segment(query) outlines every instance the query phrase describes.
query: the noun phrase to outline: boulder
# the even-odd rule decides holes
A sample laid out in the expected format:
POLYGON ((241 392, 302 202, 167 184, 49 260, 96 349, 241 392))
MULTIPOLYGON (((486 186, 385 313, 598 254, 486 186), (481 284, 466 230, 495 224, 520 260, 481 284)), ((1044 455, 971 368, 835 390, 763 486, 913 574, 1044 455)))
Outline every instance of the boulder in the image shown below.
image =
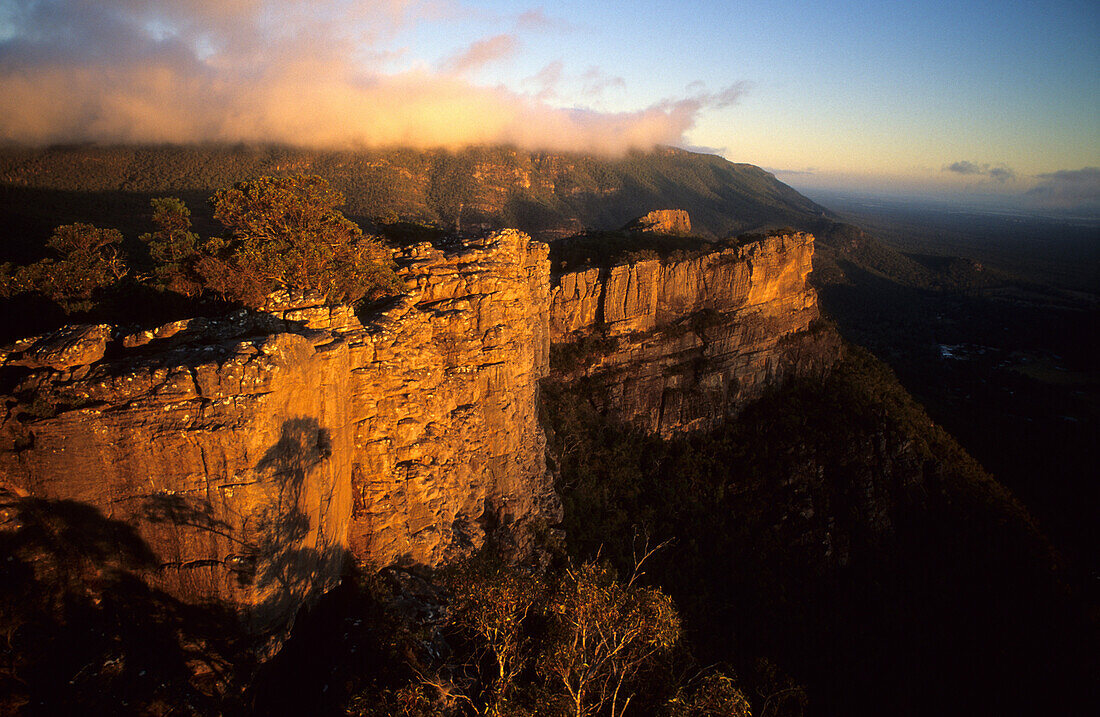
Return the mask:
POLYGON ((33 369, 46 368, 62 371, 92 364, 103 358, 112 334, 112 327, 104 324, 95 325, 81 324, 67 326, 34 339, 18 342, 7 352, 6 365, 22 366, 33 369))

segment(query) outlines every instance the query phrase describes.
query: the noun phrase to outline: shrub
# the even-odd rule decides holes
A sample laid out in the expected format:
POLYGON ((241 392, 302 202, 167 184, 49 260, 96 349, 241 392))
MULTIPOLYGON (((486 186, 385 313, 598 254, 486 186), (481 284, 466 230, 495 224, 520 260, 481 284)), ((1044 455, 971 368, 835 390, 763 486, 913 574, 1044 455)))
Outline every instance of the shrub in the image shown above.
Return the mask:
POLYGON ((619 581, 610 566, 589 562, 544 573, 478 559, 452 571, 446 583, 452 596, 450 620, 455 651, 441 671, 420 677, 429 694, 462 706, 455 712, 465 714, 465 708, 484 715, 546 715, 579 717, 604 713, 619 717, 629 710, 643 715, 668 702, 676 693, 674 658, 684 656, 679 652, 681 632, 679 615, 670 597, 658 589, 639 585, 641 559, 629 581, 619 581))
POLYGON ((531 655, 531 647, 526 624, 528 618, 539 611, 545 592, 538 578, 530 573, 501 565, 474 562, 459 570, 450 581, 455 603, 452 619, 457 627, 472 634, 492 657, 492 665, 478 672, 485 672, 480 681, 486 688, 486 699, 498 712, 506 705, 518 686, 517 681, 531 655))
POLYGON ((201 244, 199 236, 191 230, 190 211, 182 201, 176 198, 165 197, 152 199, 153 223, 158 227, 154 232, 141 235, 140 239, 148 245, 150 256, 155 263, 155 275, 159 286, 189 297, 197 296, 202 290, 202 280, 195 272, 194 267, 201 244))
POLYGON ((679 641, 681 632, 680 619, 671 598, 659 590, 635 585, 633 578, 625 584, 618 582, 610 568, 587 562, 576 568, 568 569, 549 601, 550 627, 547 645, 538 669, 546 677, 549 686, 568 707, 568 713, 581 717, 609 709, 613 717, 623 714, 641 687, 637 680, 640 674, 653 668, 662 655, 669 654, 679 641))
POLYGON ((683 689, 669 703, 670 717, 709 717, 715 715, 722 715, 728 717, 751 717, 751 707, 745 696, 730 677, 720 672, 715 672, 704 676, 690 689, 683 689))
POLYGON ((86 223, 75 223, 57 227, 47 244, 56 256, 43 259, 33 264, 16 268, 6 265, 0 273, 0 295, 9 296, 25 293, 37 293, 55 301, 67 314, 92 309, 97 294, 119 282, 128 272, 127 264, 118 247, 124 238, 116 229, 102 229, 86 223))

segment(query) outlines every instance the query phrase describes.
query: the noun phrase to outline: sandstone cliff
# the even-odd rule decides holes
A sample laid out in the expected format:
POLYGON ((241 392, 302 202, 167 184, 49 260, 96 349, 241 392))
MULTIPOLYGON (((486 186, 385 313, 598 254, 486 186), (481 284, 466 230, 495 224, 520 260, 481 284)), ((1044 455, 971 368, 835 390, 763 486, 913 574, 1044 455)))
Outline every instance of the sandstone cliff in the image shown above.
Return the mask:
POLYGON ((544 436, 537 422, 536 383, 547 371, 548 248, 518 232, 507 231, 451 248, 409 247, 396 256, 409 291, 361 324, 350 309, 298 302, 260 314, 242 312, 228 319, 183 321, 129 336, 105 326, 77 327, 8 348, 7 372, 21 371, 0 419, 0 487, 6 494, 3 530, 19 533, 20 500, 42 506, 88 505, 103 521, 134 527, 157 564, 142 571, 141 579, 189 602, 217 601, 236 609, 254 635, 282 635, 298 608, 338 582, 346 552, 365 564, 434 564, 479 547, 496 527, 521 551, 533 523, 556 523, 560 509, 544 465, 544 436))
POLYGON ((377 318, 354 343, 353 403, 356 407, 355 505, 350 540, 360 557, 379 566, 399 561, 436 564, 451 556, 478 547, 495 526, 509 526, 500 536, 524 542, 527 524, 541 519, 555 524, 560 508, 544 463, 545 440, 537 419, 537 381, 548 373, 548 309, 549 269, 546 246, 512 230, 450 249, 423 244, 404 250, 397 258, 410 292, 377 318))
MULTIPOLYGON (((408 291, 360 319, 348 308, 300 300, 220 319, 191 319, 132 334, 106 325, 78 326, 11 345, 3 353, 6 391, 0 422, 1 529, 12 535, 32 529, 19 521, 28 505, 41 512, 79 506, 102 522, 132 530, 150 557, 137 572, 142 581, 184 602, 223 604, 242 617, 249 632, 277 645, 298 610, 337 582, 348 554, 363 565, 437 565, 477 549, 490 539, 516 553, 526 552, 541 527, 558 524, 562 510, 545 463, 545 436, 539 423, 538 382, 550 373, 550 342, 557 342, 555 381, 588 380, 594 400, 609 414, 666 434, 708 425, 782 375, 823 366, 822 339, 806 329, 817 315, 816 297, 806 283, 812 252, 810 235, 777 236, 679 261, 654 260, 566 274, 551 291, 548 247, 510 229, 479 239, 410 245, 394 255, 408 291), (578 345, 590 354, 563 361, 578 345)), ((67 534, 76 544, 83 538, 71 525, 67 534)))
POLYGON ((588 380, 594 402, 609 416, 664 435, 709 427, 786 375, 824 370, 838 353, 833 332, 808 332, 819 315, 816 294, 807 281, 812 268, 813 236, 795 233, 768 237, 683 260, 654 259, 563 274, 551 293, 550 332, 555 345, 554 380, 566 382, 588 380))
POLYGON ((677 210, 655 210, 627 224, 623 229, 637 231, 670 234, 690 235, 691 231, 690 217, 687 211, 681 209, 677 210))
POLYGON ((173 336, 124 352, 121 357, 63 370, 32 372, 14 391, 29 402, 6 400, 0 470, 2 486, 16 496, 49 501, 56 507, 73 502, 94 508, 106 520, 133 526, 158 563, 141 577, 160 589, 198 603, 217 599, 238 609, 251 633, 262 634, 291 618, 304 599, 328 588, 338 579, 350 513, 350 463, 353 434, 345 418, 349 411, 350 345, 324 332, 288 331, 267 317, 243 315, 218 322, 181 322, 173 336))

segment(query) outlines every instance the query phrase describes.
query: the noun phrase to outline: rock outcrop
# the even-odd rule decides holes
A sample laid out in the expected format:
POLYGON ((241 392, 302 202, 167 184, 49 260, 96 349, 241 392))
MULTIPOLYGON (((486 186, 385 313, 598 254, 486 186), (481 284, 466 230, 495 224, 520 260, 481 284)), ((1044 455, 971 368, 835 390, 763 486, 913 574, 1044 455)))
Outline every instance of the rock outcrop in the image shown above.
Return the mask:
POLYGON ((0 362, 5 365, 22 366, 34 369, 48 368, 59 370, 89 365, 103 358, 111 335, 111 326, 102 325, 70 325, 53 332, 43 335, 20 340, 0 353, 0 362))
POLYGON ((350 414, 351 351, 348 341, 329 333, 276 325, 272 318, 243 315, 220 322, 197 322, 202 330, 181 332, 110 360, 68 371, 35 371, 13 391, 25 401, 6 400, 1 432, 0 484, 13 495, 59 507, 82 503, 106 519, 131 526, 157 563, 139 577, 158 589, 192 603, 221 602, 241 614, 246 631, 259 637, 278 636, 301 605, 339 580, 351 511, 351 463, 355 434, 347 419, 350 414))
POLYGON ((655 210, 627 224, 624 229, 630 231, 634 231, 665 234, 691 235, 691 224, 688 212, 684 210, 655 210))
POLYGON ((586 379, 592 389, 592 398, 609 416, 666 436, 683 431, 709 427, 743 403, 760 395, 765 387, 794 373, 824 370, 837 356, 836 338, 829 332, 810 332, 811 325, 819 316, 816 294, 807 281, 812 268, 813 236, 803 233, 764 237, 746 244, 679 261, 657 259, 563 274, 551 294, 550 331, 555 350, 554 380, 569 382, 586 379))
POLYGON ((547 246, 511 229, 464 242, 408 245, 394 255, 408 291, 360 319, 347 307, 326 306, 321 301, 275 299, 265 312, 241 312, 223 319, 188 319, 140 332, 86 325, 17 343, 4 351, 4 398, 0 415, 0 503, 20 509, 0 518, 0 530, 21 530, 10 518, 28 506, 65 512, 74 505, 112 525, 126 525, 156 559, 138 577, 166 594, 187 603, 228 605, 244 622, 249 632, 276 646, 299 609, 338 581, 348 554, 363 565, 438 565, 475 550, 491 539, 516 554, 529 550, 540 528, 560 522, 561 507, 545 462, 545 436, 539 422, 538 382, 550 373, 551 339, 558 344, 555 380, 588 379, 607 412, 663 434, 710 425, 734 403, 758 394, 773 379, 815 363, 801 337, 817 315, 816 296, 806 283, 813 243, 808 234, 769 238, 680 261, 646 261, 564 275, 551 292, 547 246), (564 358, 579 346, 597 349, 571 365, 564 358))
POLYGON ((557 523, 561 509, 545 465, 545 439, 537 417, 538 380, 548 373, 548 321, 549 266, 546 246, 516 231, 504 231, 462 246, 436 248, 424 243, 402 251, 396 259, 410 292, 380 314, 355 341, 354 401, 356 411, 355 505, 350 540, 358 556, 376 565, 404 562, 433 564, 478 547, 499 526, 498 537, 524 544, 535 521, 557 523))
POLYGON ((166 593, 192 603, 218 602, 241 614, 250 633, 279 640, 299 608, 338 582, 347 552, 365 564, 435 564, 478 547, 495 532, 522 551, 534 524, 558 522, 560 508, 545 467, 544 438, 537 419, 537 382, 548 370, 548 248, 518 232, 506 231, 462 245, 437 249, 425 244, 407 248, 396 256, 409 291, 362 324, 349 309, 302 301, 272 305, 269 313, 247 313, 220 320, 192 319, 133 334, 116 331, 108 348, 106 326, 19 344, 8 350, 8 374, 21 372, 0 416, 0 486, 16 505, 22 499, 42 506, 82 504, 108 520, 133 527, 158 564, 139 577, 166 593), (40 349, 88 344, 72 337, 96 335, 105 344, 80 360, 39 358, 40 349))

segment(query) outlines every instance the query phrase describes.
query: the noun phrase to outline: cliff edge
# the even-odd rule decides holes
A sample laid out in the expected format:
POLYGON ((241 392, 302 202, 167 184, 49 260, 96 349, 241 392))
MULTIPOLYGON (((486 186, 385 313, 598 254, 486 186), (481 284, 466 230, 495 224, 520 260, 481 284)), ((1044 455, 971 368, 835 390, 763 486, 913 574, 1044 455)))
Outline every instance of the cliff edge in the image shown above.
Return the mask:
POLYGON ((650 259, 562 274, 551 293, 550 332, 555 345, 552 380, 568 384, 587 381, 591 401, 607 416, 664 436, 710 427, 787 376, 824 372, 839 356, 839 342, 833 331, 811 331, 820 315, 816 293, 807 280, 812 269, 814 237, 797 232, 756 238, 746 243, 683 259, 650 259))
POLYGON ((43 510, 81 504, 103 521, 132 528, 152 558, 139 570, 141 580, 188 603, 224 603, 240 615, 248 633, 280 641, 299 608, 337 583, 347 555, 367 565, 436 564, 477 549, 494 533, 516 551, 528 549, 534 525, 560 521, 560 507, 545 466, 545 440, 537 419, 537 382, 548 371, 548 247, 516 231, 506 231, 442 249, 423 244, 405 248, 395 257, 409 291, 361 322, 350 309, 306 301, 274 303, 268 313, 245 312, 223 319, 192 319, 133 334, 108 326, 77 327, 15 343, 4 355, 10 388, 0 420, 0 485, 5 497, 2 530, 25 530, 16 517, 30 501, 43 510))
POLYGON ((78 506, 132 532, 150 557, 136 571, 139 579, 181 602, 223 604, 239 615, 247 631, 276 648, 299 610, 337 583, 348 557, 365 566, 440 565, 494 543, 515 556, 536 548, 535 536, 561 521, 561 505, 546 463, 546 439, 539 421, 539 380, 588 382, 593 402, 610 415, 665 435, 710 425, 790 372, 824 369, 831 332, 809 331, 818 314, 815 294, 808 284, 814 240, 806 234, 772 236, 674 261, 657 259, 563 274, 552 289, 548 247, 513 229, 475 238, 408 245, 394 254, 406 292, 360 317, 348 308, 308 300, 274 301, 265 312, 242 311, 225 318, 184 320, 139 333, 105 325, 75 327, 18 342, 3 351, 6 394, 0 419, 0 485, 6 506, 0 530, 19 532, 26 505, 45 510, 78 506))

